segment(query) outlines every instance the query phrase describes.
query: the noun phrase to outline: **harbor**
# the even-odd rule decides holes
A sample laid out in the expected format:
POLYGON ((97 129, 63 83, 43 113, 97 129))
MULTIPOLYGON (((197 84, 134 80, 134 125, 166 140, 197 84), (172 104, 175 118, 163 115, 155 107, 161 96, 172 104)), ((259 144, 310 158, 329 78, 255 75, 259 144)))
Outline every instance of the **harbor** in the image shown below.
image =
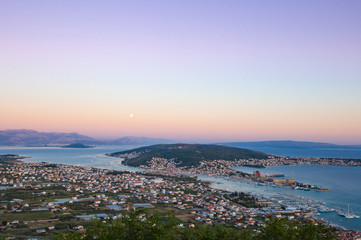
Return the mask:
POLYGON ((246 178, 247 177, 252 181, 256 182, 258 186, 263 186, 267 185, 275 187, 281 187, 290 188, 296 190, 311 191, 309 190, 320 191, 328 191, 329 189, 325 187, 321 187, 317 185, 314 185, 306 183, 297 182, 294 178, 294 176, 290 177, 286 177, 284 173, 268 174, 263 173, 259 170, 253 170, 253 173, 251 174, 247 171, 240 171, 241 173, 246 174, 246 178))
MULTIPOLYGON (((229 186, 241 188, 247 187, 248 192, 256 191, 266 196, 271 194, 281 198, 285 195, 296 199, 303 200, 303 198, 308 198, 316 201, 317 205, 315 211, 314 216, 327 222, 349 229, 361 229, 361 219, 357 217, 361 215, 361 205, 359 201, 361 194, 359 187, 361 169, 355 167, 333 166, 307 165, 300 165, 298 166, 288 166, 268 167, 260 170, 266 174, 281 173, 292 178, 292 176, 300 182, 304 182, 311 183, 317 186, 323 186, 329 189, 328 191, 311 191, 300 188, 292 188, 286 185, 267 183, 255 184, 251 181, 235 184, 223 183, 223 186, 229 186), (349 205, 351 217, 347 215, 349 205)), ((252 174, 254 170, 260 169, 245 167, 235 167, 234 169, 238 171, 247 171, 252 174)), ((311 205, 301 204, 301 207, 314 207, 311 205)), ((291 207, 293 202, 288 202, 291 207)))

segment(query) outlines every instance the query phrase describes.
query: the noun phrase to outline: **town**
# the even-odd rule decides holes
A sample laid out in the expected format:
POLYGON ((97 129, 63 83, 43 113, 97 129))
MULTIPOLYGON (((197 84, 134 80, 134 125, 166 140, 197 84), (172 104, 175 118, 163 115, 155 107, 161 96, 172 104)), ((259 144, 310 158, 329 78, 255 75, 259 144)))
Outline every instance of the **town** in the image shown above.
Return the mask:
MULTIPOLYGON (((122 212, 131 209, 145 208, 150 213, 159 212, 164 215, 171 211, 183 222, 184 227, 193 227, 198 224, 209 224, 218 223, 237 228, 250 228, 256 230, 264 226, 267 216, 272 215, 280 218, 284 217, 290 219, 306 219, 312 221, 315 225, 320 223, 312 217, 313 211, 287 208, 275 200, 256 198, 244 193, 232 193, 211 188, 208 183, 200 181, 195 177, 174 172, 157 171, 135 172, 120 172, 112 170, 69 165, 15 161, 11 163, 3 163, 0 167, 0 194, 1 198, 0 207, 0 234, 7 236, 24 236, 28 238, 36 236, 40 238, 70 231, 83 231, 85 227, 91 225, 93 219, 116 219, 120 217, 122 212)), ((359 234, 358 232, 342 230, 338 229, 338 235, 359 234)), ((152 159, 159 162, 164 160, 158 159, 152 159)), ((224 170, 223 175, 229 170, 224 170)))

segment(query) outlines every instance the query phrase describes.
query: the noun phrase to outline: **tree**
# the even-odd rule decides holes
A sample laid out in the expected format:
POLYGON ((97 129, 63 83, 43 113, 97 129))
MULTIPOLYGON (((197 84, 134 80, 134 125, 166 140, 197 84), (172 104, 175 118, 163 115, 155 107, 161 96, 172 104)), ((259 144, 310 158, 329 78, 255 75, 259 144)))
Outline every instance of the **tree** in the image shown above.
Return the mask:
POLYGON ((169 212, 167 217, 163 218, 157 213, 150 216, 146 216, 144 210, 133 210, 123 214, 119 219, 111 221, 95 221, 93 226, 87 228, 85 233, 76 232, 66 235, 62 235, 55 238, 58 240, 78 240, 82 239, 87 240, 183 240, 276 240, 328 240, 335 239, 331 229, 321 224, 316 226, 310 221, 300 221, 298 220, 290 221, 284 218, 280 219, 273 217, 269 217, 265 228, 257 232, 253 230, 243 229, 242 230, 225 226, 220 224, 210 225, 206 224, 197 226, 195 228, 181 227, 180 225, 181 221, 176 218, 173 214, 169 212))
POLYGON ((296 220, 290 221, 285 218, 279 219, 275 217, 269 217, 265 228, 261 232, 259 236, 260 239, 269 240, 330 240, 336 238, 333 234, 331 229, 321 224, 315 225, 310 221, 300 221, 296 220))

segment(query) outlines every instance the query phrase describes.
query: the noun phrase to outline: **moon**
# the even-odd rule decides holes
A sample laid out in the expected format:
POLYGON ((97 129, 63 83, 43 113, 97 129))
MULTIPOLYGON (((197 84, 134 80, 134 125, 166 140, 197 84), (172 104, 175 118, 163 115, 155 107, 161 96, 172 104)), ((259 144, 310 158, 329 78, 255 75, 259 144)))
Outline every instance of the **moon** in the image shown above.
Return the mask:
POLYGON ((129 116, 131 118, 135 117, 134 116, 133 113, 130 113, 129 116))

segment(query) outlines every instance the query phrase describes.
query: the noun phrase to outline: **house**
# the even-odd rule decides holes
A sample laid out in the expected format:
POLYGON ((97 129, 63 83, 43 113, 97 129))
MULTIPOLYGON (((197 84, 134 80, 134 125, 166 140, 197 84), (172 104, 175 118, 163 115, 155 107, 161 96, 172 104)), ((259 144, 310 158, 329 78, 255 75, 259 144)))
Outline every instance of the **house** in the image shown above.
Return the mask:
POLYGON ((84 229, 85 228, 81 225, 77 225, 73 227, 74 230, 83 231, 84 229))
POLYGON ((37 228, 36 233, 46 233, 46 230, 44 229, 38 229, 37 228))

